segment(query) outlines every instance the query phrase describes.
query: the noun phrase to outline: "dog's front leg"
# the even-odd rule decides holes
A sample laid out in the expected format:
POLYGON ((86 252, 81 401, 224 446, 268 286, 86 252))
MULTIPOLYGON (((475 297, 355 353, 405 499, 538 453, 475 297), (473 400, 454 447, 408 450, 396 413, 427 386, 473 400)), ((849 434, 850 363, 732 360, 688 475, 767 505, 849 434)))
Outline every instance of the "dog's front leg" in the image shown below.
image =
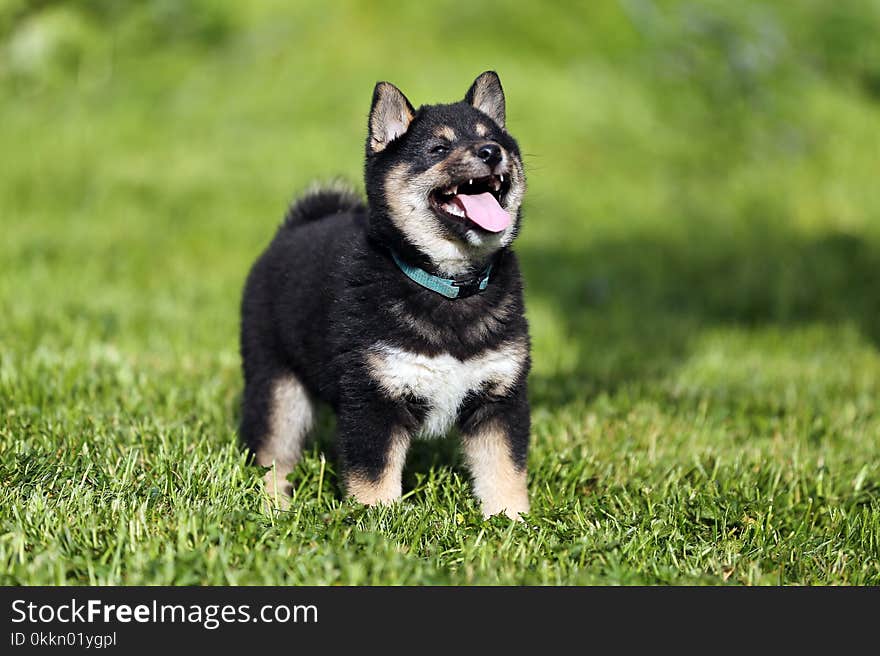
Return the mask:
POLYGON ((362 399, 343 405, 340 409, 338 423, 338 446, 343 466, 346 493, 365 505, 388 504, 398 500, 402 493, 402 474, 410 441, 410 433, 397 418, 396 408, 385 400, 374 398, 367 401, 362 399))
POLYGON ((529 504, 526 477, 526 465, 530 428, 530 417, 524 381, 510 395, 501 399, 483 400, 476 403, 463 414, 460 424, 464 457, 473 479, 473 490, 480 502, 484 518, 503 513, 512 519, 521 519, 520 514, 529 512, 529 504))

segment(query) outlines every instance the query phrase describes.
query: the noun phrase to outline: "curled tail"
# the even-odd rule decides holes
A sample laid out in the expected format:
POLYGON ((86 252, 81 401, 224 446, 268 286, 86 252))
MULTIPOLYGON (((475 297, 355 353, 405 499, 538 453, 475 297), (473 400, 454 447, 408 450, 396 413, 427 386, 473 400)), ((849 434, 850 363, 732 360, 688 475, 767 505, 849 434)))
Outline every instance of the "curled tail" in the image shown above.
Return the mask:
POLYGON ((366 206, 360 196, 352 189, 340 183, 335 183, 326 186, 314 185, 290 206, 284 218, 282 228, 288 228, 295 227, 334 214, 359 210, 366 211, 366 206))

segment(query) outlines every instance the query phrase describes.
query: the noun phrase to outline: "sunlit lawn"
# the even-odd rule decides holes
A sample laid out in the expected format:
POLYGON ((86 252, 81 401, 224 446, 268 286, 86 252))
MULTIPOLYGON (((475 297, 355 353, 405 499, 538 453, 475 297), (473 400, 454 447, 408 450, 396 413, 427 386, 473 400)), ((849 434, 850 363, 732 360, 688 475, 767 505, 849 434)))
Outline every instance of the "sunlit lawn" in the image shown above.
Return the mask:
POLYGON ((654 16, 651 3, 591 3, 577 14, 551 5, 511 9, 444 1, 431 7, 387 2, 355 10, 342 3, 309 10, 284 3, 201 3, 179 16, 169 9, 104 17, 61 7, 4 33, 0 72, 0 584, 136 584, 619 584, 880 584, 880 354, 880 194, 876 180, 880 147, 880 64, 833 41, 838 29, 855 49, 878 14, 855 2, 828 19, 829 9, 763 4, 675 3, 654 16), (372 86, 380 78, 398 83, 415 103, 457 100, 479 71, 496 68, 507 91, 509 126, 526 152, 529 181, 524 232, 516 247, 524 267, 533 344, 533 445, 528 466, 533 511, 524 524, 481 519, 453 440, 417 444, 406 467, 404 503, 369 511, 343 499, 332 450, 333 418, 325 412, 314 443, 294 477, 296 497, 289 514, 261 513, 257 469, 247 464, 236 433, 241 382, 237 349, 238 300, 247 269, 273 232, 289 200, 312 180, 342 175, 361 187, 363 135, 372 86), (21 44, 25 28, 61 42, 72 54, 41 55, 21 44))

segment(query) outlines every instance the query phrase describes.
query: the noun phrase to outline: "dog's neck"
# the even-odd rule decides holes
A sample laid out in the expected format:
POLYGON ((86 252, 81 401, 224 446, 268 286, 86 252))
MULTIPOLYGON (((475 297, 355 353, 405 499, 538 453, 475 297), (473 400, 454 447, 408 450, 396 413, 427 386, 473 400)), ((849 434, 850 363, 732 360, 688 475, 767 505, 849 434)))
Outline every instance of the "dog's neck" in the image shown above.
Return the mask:
POLYGON ((379 249, 386 252, 393 252, 407 265, 417 268, 432 276, 459 281, 469 280, 478 275, 497 259, 504 247, 482 252, 463 245, 457 249, 461 254, 454 257, 441 257, 429 255, 409 242, 398 232, 386 224, 371 221, 368 231, 368 238, 379 249))
POLYGON ((474 275, 466 277, 458 277, 448 278, 429 273, 423 269, 407 263, 402 257, 392 250, 391 257, 403 274, 421 286, 449 299, 467 298, 486 290, 488 286, 494 262, 494 258, 474 275))

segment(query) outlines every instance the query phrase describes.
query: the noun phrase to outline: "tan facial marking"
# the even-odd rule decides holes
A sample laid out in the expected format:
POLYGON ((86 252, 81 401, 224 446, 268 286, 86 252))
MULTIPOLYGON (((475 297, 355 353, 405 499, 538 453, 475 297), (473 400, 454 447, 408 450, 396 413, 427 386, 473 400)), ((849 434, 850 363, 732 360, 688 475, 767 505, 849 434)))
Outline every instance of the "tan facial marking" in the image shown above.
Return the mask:
POLYGON ((398 430, 393 435, 387 454, 385 466, 378 479, 373 480, 357 472, 348 473, 346 486, 348 494, 364 505, 389 504, 400 499, 402 492, 402 475, 410 440, 405 431, 398 430))
POLYGON ((511 216, 511 225, 501 233, 485 234, 470 230, 465 237, 466 242, 449 236, 430 207, 429 196, 432 190, 450 183, 450 172, 454 171, 455 178, 467 176, 467 171, 474 171, 474 177, 484 174, 484 164, 468 149, 456 149, 449 157, 421 173, 413 174, 407 164, 401 163, 392 168, 386 176, 384 190, 392 221, 410 243, 427 256, 443 275, 456 276, 472 271, 474 261, 485 260, 486 256, 509 244, 515 236, 519 208, 525 191, 525 180, 521 163, 518 158, 505 154, 501 166, 506 179, 509 175, 511 186, 502 206, 511 216))
POLYGON ((484 518, 503 512, 508 518, 520 520, 520 513, 528 513, 529 507, 525 469, 518 469, 511 458, 508 442, 503 430, 498 424, 491 422, 472 434, 462 436, 462 444, 466 463, 472 475, 474 493, 480 501, 484 518))
POLYGON ((477 123, 475 126, 475 130, 478 136, 485 137, 488 133, 488 128, 485 124, 481 123, 477 123))
POLYGON ((438 220, 429 206, 429 194, 433 189, 446 183, 448 179, 440 162, 419 175, 411 175, 408 164, 402 163, 391 169, 385 180, 385 191, 386 201, 391 211, 391 219, 408 241, 429 257, 441 271, 449 275, 459 275, 469 269, 471 256, 467 251, 465 245, 448 238, 442 230, 438 220))
POLYGON ((434 135, 439 138, 444 139, 450 142, 454 141, 456 138, 456 134, 453 128, 446 125, 442 125, 438 126, 434 129, 434 135))
POLYGON ((453 156, 457 164, 463 167, 470 167, 474 169, 482 171, 483 163, 468 147, 454 150, 453 156))
POLYGON ((289 505, 290 486, 285 479, 293 470, 300 458, 304 440, 313 422, 313 410, 312 403, 304 387, 293 375, 277 379, 273 387, 270 408, 269 431, 258 448, 256 454, 256 462, 261 466, 272 468, 264 475, 265 490, 273 504, 284 509, 289 505))
MULTIPOLYGON (((504 204, 504 208, 511 217, 511 228, 516 225, 518 213, 526 190, 526 182, 521 160, 515 157, 507 158, 509 168, 508 175, 510 176, 511 184, 510 190, 504 204)), ((505 233, 502 239, 502 245, 506 246, 513 240, 513 233, 512 229, 505 233)))

